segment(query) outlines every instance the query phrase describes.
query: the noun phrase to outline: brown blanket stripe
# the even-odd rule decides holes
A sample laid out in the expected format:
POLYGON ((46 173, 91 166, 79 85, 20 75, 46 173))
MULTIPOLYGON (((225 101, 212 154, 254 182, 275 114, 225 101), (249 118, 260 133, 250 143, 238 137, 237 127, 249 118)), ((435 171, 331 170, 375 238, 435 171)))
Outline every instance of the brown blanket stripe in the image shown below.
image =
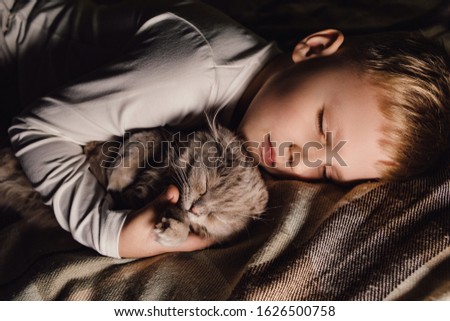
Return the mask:
POLYGON ((323 223, 309 242, 299 247, 292 246, 275 261, 251 267, 247 272, 234 292, 232 299, 243 300, 382 300, 398 285, 415 271, 442 251, 450 246, 450 169, 444 169, 433 175, 404 183, 395 183, 380 185, 364 195, 340 207, 323 223))

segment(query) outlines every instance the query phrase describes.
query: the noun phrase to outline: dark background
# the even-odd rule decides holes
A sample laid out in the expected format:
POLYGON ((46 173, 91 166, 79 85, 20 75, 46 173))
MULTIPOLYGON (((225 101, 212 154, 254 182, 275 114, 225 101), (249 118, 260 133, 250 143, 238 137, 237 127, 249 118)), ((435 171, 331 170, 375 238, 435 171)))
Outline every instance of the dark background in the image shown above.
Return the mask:
POLYGON ((443 29, 448 29, 450 17, 450 1, 444 0, 401 0, 393 1, 381 0, 377 1, 365 0, 352 1, 342 0, 338 1, 328 0, 231 0, 227 1, 221 0, 203 0, 219 9, 268 40, 276 40, 282 49, 289 50, 294 46, 295 42, 300 40, 304 36, 324 28, 337 28, 349 35, 384 31, 405 30, 411 31, 423 30, 435 37, 443 29))

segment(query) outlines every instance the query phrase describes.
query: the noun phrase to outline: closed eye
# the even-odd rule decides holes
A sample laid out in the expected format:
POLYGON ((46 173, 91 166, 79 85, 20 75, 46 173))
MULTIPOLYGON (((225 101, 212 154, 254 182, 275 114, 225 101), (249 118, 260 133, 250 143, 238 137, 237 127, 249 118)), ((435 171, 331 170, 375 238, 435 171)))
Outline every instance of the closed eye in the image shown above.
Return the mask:
POLYGON ((209 180, 208 175, 205 175, 203 188, 199 191, 199 198, 205 195, 208 189, 208 182, 209 180))
POLYGON ((192 201, 192 205, 190 206, 192 206, 196 205, 200 200, 201 202, 201 200, 206 193, 207 191, 205 190, 204 192, 200 192, 196 198, 192 201))
POLYGON ((323 106, 319 111, 317 115, 317 127, 320 134, 322 135, 324 134, 323 127, 324 110, 323 106))
POLYGON ((325 126, 326 124, 325 116, 324 111, 325 113, 325 109, 323 106, 319 111, 317 115, 317 126, 321 140, 321 144, 322 143, 324 147, 327 146, 328 142, 328 126, 325 126), (327 133, 325 133, 325 127, 327 127, 327 133))

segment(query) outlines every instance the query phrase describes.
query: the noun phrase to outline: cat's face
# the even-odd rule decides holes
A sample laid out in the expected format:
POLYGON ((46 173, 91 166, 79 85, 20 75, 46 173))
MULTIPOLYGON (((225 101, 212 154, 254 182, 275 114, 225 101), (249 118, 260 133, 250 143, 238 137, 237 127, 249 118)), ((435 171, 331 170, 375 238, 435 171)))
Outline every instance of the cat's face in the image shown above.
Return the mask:
POLYGON ((219 241, 233 233, 243 229, 251 219, 258 217, 265 209, 268 198, 266 186, 257 167, 249 163, 244 153, 237 147, 235 136, 230 136, 222 129, 220 135, 221 140, 215 142, 217 148, 206 149, 196 155, 184 155, 185 160, 189 159, 191 166, 184 168, 185 183, 181 184, 180 194, 180 207, 185 210, 193 228, 200 232, 211 236, 219 241), (193 164, 193 160, 198 161, 193 164))

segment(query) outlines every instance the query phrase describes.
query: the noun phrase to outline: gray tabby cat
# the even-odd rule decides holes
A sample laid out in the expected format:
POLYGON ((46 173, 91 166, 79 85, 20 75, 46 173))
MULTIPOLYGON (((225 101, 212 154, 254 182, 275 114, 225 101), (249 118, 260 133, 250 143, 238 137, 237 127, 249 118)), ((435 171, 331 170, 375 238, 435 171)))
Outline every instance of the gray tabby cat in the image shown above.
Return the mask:
POLYGON ((248 153, 243 147, 242 140, 229 130, 218 125, 209 124, 209 128, 191 133, 175 133, 163 128, 139 131, 126 138, 112 158, 111 151, 105 151, 105 145, 97 142, 90 143, 84 148, 91 164, 106 156, 111 160, 106 168, 107 188, 120 208, 138 209, 144 206, 162 192, 170 184, 176 185, 181 193, 177 206, 170 206, 164 211, 155 227, 158 243, 167 246, 174 246, 185 240, 190 231, 205 237, 210 237, 219 242, 228 240, 246 227, 252 219, 256 219, 264 212, 268 199, 267 188, 257 167, 248 153))

